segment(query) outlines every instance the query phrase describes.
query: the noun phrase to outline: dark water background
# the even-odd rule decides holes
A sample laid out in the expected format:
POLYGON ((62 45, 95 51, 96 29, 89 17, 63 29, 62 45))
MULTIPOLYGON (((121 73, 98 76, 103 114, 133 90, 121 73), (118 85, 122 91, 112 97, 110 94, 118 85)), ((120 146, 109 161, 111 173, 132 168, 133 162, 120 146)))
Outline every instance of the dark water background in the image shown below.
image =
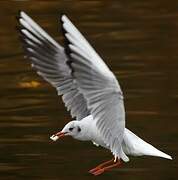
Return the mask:
POLYGON ((70 118, 54 89, 40 78, 36 74, 30 67, 29 62, 23 58, 23 54, 15 27, 17 25, 15 17, 19 9, 24 10, 49 32, 55 39, 61 42, 62 37, 59 26, 59 16, 61 12, 66 13, 83 33, 104 59, 117 76, 124 92, 127 121, 127 127, 143 138, 162 150, 173 156, 173 161, 157 158, 148 157, 134 158, 120 169, 116 169, 96 178, 101 179, 144 180, 148 179, 171 180, 178 180, 178 162, 176 158, 178 151, 178 0, 142 0, 110 1, 106 0, 98 1, 62 1, 0 1, 0 179, 3 180, 29 180, 41 180, 86 179, 97 179, 86 172, 101 162, 111 158, 111 154, 105 150, 95 147, 89 142, 80 142, 68 138, 64 141, 60 141, 53 143, 49 140, 49 136, 55 132, 61 129, 70 118))

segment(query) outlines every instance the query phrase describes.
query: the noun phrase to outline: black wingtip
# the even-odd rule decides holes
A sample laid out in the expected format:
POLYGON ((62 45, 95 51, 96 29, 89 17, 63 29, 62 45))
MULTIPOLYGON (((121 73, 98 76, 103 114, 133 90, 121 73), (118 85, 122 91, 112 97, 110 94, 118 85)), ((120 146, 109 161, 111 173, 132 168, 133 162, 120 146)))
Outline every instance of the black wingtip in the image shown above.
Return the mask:
MULTIPOLYGON (((70 53, 71 53, 69 46, 70 42, 68 40, 65 36, 66 31, 65 30, 63 27, 64 21, 63 23, 62 18, 64 15, 67 16, 66 13, 60 13, 60 20, 61 24, 60 28, 61 26, 61 31, 63 35, 64 39, 63 40, 64 46, 64 50, 66 54, 70 57, 70 53)), ((70 68, 71 66, 71 61, 70 61, 65 62, 69 65, 70 68)))
POLYGON ((60 13, 60 17, 61 19, 64 14, 65 16, 65 13, 63 12, 60 13))
POLYGON ((62 17, 67 14, 63 13, 60 13, 60 21, 63 25, 64 22, 62 21, 62 17))
POLYGON ((66 14, 62 12, 60 13, 60 17, 66 14))
POLYGON ((15 30, 19 32, 20 34, 21 32, 21 25, 19 20, 21 19, 20 13, 20 9, 15 17, 15 19, 16 19, 18 24, 15 26, 15 30))
POLYGON ((15 25, 16 30, 20 32, 21 32, 21 27, 17 25, 16 27, 15 25))
POLYGON ((24 29, 26 29, 20 25, 16 25, 18 26, 15 26, 15 28, 19 33, 24 35, 22 31, 24 29))
POLYGON ((16 15, 15 18, 18 22, 20 18, 20 16, 18 15, 16 15))
POLYGON ((65 52, 69 57, 70 55, 70 51, 69 46, 70 42, 68 40, 65 36, 66 31, 65 30, 63 27, 63 22, 61 19, 61 31, 63 35, 64 39, 64 48, 65 52))
POLYGON ((21 17, 21 12, 24 12, 22 10, 18 10, 18 16, 21 17))
POLYGON ((22 17, 21 16, 21 12, 24 12, 20 10, 18 10, 18 12, 16 16, 15 17, 18 22, 19 22, 19 21, 22 17))
POLYGON ((65 22, 62 21, 62 17, 65 16, 68 18, 68 15, 65 13, 60 13, 60 20, 63 24, 65 22))

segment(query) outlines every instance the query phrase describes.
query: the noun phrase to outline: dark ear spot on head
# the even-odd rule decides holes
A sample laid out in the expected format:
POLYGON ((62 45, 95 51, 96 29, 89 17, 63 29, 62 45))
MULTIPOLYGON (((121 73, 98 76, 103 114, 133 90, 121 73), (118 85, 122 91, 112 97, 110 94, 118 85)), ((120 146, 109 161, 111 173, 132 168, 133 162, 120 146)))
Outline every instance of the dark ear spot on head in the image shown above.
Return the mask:
POLYGON ((81 132, 81 129, 78 125, 78 132, 81 132))

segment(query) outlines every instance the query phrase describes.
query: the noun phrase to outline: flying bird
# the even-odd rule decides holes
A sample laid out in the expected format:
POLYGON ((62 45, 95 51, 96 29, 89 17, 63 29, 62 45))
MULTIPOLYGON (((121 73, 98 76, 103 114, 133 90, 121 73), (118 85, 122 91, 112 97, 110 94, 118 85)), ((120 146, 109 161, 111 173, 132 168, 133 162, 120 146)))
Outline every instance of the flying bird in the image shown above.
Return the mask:
POLYGON ((66 15, 61 15, 60 21, 65 42, 65 48, 58 43, 50 36, 35 22, 24 12, 20 10, 18 18, 19 23, 18 28, 20 36, 26 55, 31 61, 32 66, 40 76, 56 88, 58 95, 62 95, 62 99, 68 111, 70 111, 71 117, 76 119, 66 124, 63 129, 50 137, 53 141, 66 136, 71 136, 75 139, 83 141, 91 141, 94 145, 103 147, 111 151, 113 158, 88 171, 94 175, 98 175, 115 167, 120 167, 123 162, 128 162, 129 158, 128 155, 137 156, 147 155, 160 157, 168 159, 172 159, 170 155, 162 152, 140 138, 128 129, 125 126, 125 110, 124 106, 123 93, 119 84, 114 74, 110 70, 101 58, 85 38, 69 19, 66 15))

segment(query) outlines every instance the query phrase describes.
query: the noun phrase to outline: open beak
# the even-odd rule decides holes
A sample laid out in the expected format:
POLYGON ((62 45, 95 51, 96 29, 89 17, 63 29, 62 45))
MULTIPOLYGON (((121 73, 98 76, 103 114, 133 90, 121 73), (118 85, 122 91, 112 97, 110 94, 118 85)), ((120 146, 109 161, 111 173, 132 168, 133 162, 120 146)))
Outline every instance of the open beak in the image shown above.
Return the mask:
POLYGON ((68 133, 66 132, 61 132, 61 131, 55 134, 55 135, 59 137, 57 138, 61 138, 63 137, 68 133))
POLYGON ((55 134, 50 137, 51 140, 56 141, 60 138, 65 137, 67 133, 68 132, 59 132, 55 134))

